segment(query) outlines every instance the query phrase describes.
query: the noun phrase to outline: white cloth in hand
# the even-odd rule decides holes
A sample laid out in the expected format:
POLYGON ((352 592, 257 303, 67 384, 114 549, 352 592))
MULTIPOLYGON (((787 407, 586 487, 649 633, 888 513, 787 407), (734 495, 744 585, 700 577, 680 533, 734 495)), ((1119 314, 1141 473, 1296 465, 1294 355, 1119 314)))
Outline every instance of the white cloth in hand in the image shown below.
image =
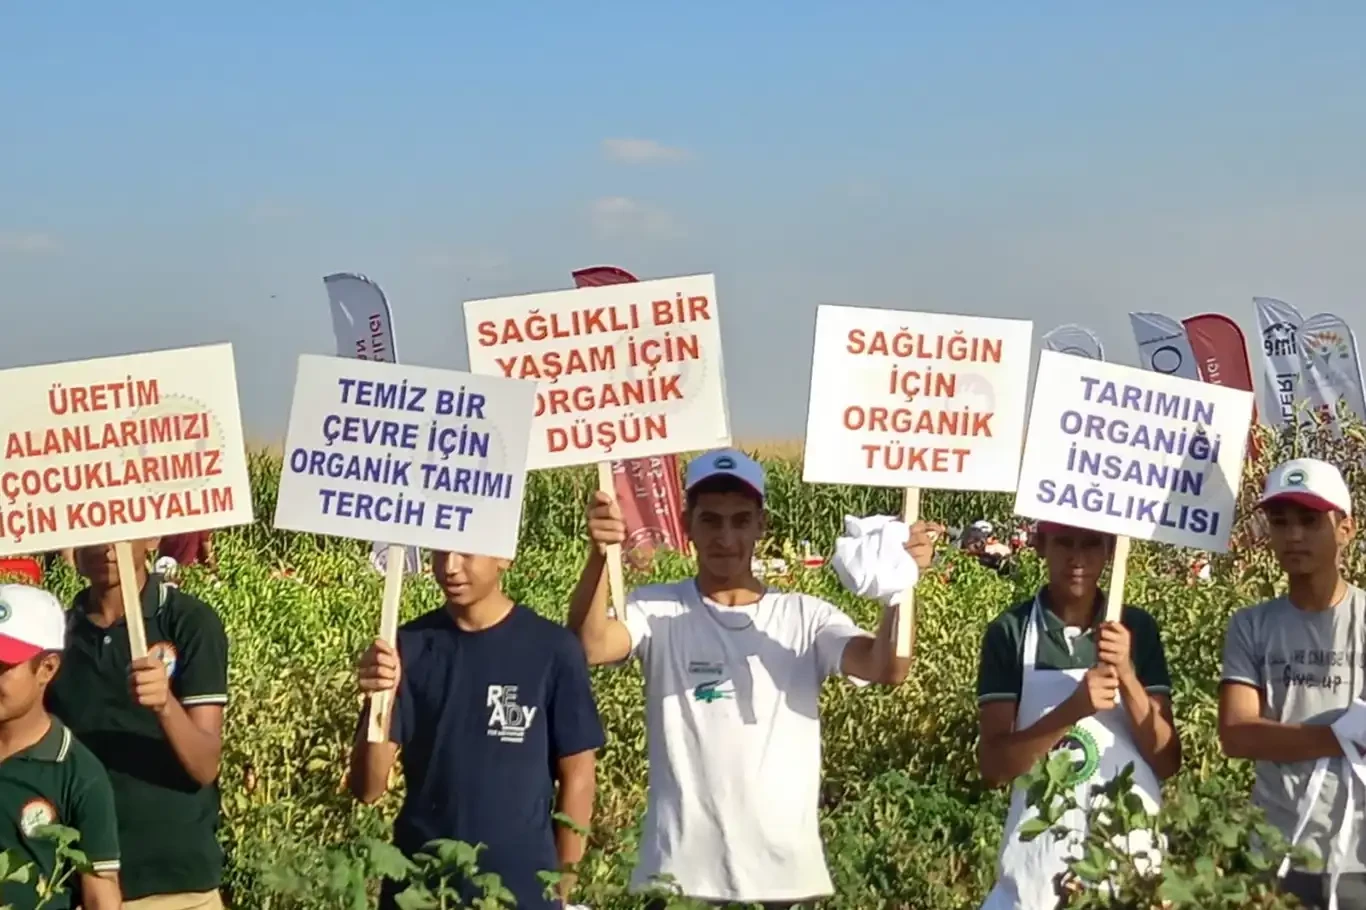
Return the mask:
POLYGON ((853 594, 874 599, 888 606, 898 603, 904 593, 914 588, 919 579, 919 568, 905 548, 910 536, 910 529, 904 522, 888 516, 873 516, 865 518, 845 516, 845 535, 837 539, 832 565, 843 586, 853 594))
POLYGON ((1332 725, 1335 732, 1341 737, 1356 742, 1366 742, 1366 702, 1358 697, 1354 702, 1332 725))
POLYGON ((1355 763, 1362 762, 1361 746, 1366 744, 1366 702, 1358 697, 1352 705, 1332 724, 1332 728, 1346 756, 1355 763))

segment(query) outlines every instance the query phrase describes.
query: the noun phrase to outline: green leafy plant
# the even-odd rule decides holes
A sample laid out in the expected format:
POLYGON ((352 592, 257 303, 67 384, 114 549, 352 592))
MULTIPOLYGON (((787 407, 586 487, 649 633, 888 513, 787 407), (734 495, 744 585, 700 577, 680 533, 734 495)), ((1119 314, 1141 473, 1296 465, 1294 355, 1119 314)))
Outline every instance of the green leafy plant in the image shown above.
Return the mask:
POLYGON ((1290 852, 1280 832, 1266 822, 1260 811, 1245 802, 1228 806, 1210 798, 1213 794, 1177 790, 1157 813, 1149 813, 1134 787, 1132 762, 1110 781, 1092 789, 1087 805, 1082 805, 1069 778, 1073 769, 1071 756, 1060 752, 1043 759, 1026 778, 1027 802, 1038 814, 1021 825, 1020 840, 1050 837, 1072 849, 1066 870, 1054 880, 1060 906, 1069 910, 1157 910, 1161 908, 1190 908, 1194 910, 1274 910, 1299 906, 1298 901, 1277 891, 1274 873, 1287 853, 1301 866, 1313 867, 1316 858, 1301 848, 1290 852), (1140 848, 1149 833, 1159 833, 1166 846, 1159 866, 1140 848), (1084 819, 1076 828, 1067 824, 1068 817, 1084 819))
MULTIPOLYGON (((304 910, 357 907, 362 892, 372 903, 382 877, 407 883, 414 872, 386 849, 405 786, 401 771, 376 805, 358 805, 346 791, 345 775, 360 705, 354 682, 354 661, 377 632, 383 579, 369 564, 369 543, 278 531, 271 526, 280 468, 279 454, 260 450, 250 456, 256 523, 216 534, 219 570, 186 567, 178 583, 216 607, 230 635, 230 706, 225 717, 221 827, 228 903, 238 910, 304 910)), ((1002 609, 1034 595, 1045 573, 1034 553, 1024 550, 1005 577, 947 550, 917 588, 917 656, 910 680, 893 691, 828 682, 821 695, 822 744, 821 829, 837 894, 822 905, 832 910, 973 910, 993 885, 1007 793, 986 788, 976 773, 977 711, 974 688, 983 629, 1002 609)), ((1251 764, 1223 757, 1215 734, 1222 635, 1233 610, 1283 591, 1280 572, 1263 546, 1253 503, 1271 465, 1293 454, 1323 457, 1340 465, 1359 502, 1366 502, 1366 437, 1356 425, 1340 433, 1321 423, 1298 435, 1257 430, 1258 454, 1245 465, 1232 549, 1212 558, 1210 583, 1191 584, 1189 551, 1135 542, 1130 558, 1126 601, 1156 616, 1173 676, 1173 708, 1183 743, 1184 769, 1164 787, 1164 882, 1196 877, 1212 861, 1232 894, 1206 906, 1240 906, 1237 889, 1265 880, 1251 840, 1251 764), (1225 843, 1229 828, 1250 832, 1229 847, 1225 843)), ((574 899, 598 910, 638 910, 644 898, 629 891, 646 797, 643 679, 637 666, 591 672, 607 743, 598 756, 596 806, 586 854, 574 869, 574 899)), ((805 571, 798 563, 803 540, 828 557, 845 515, 900 514, 901 490, 803 484, 799 447, 760 454, 767 468, 771 534, 762 554, 787 560, 793 571, 784 586, 832 601, 867 629, 878 623, 880 606, 847 595, 828 567, 805 571)), ((531 472, 519 552, 505 583, 510 595, 561 623, 585 555, 583 508, 597 475, 589 468, 531 472)), ((926 491, 921 515, 951 526, 1012 519, 1013 495, 926 491)), ((405 621, 441 604, 431 579, 414 575, 403 582, 401 613, 405 621)), ((684 556, 661 552, 645 571, 627 570, 629 584, 678 579, 695 568, 684 556)), ((60 564, 46 584, 66 600, 81 586, 73 572, 60 564)), ((1366 550, 1356 549, 1348 557, 1349 578, 1366 578, 1366 550)), ((682 908, 675 883, 663 880, 654 890, 682 908)), ((560 872, 549 869, 542 882, 557 888, 560 872)))

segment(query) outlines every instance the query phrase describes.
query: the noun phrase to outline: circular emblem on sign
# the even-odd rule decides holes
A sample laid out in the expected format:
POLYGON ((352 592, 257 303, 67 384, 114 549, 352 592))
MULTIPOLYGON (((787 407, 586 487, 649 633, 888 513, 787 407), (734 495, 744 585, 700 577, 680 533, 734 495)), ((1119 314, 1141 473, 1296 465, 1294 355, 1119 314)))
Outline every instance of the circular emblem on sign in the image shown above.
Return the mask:
POLYGON ((1183 360, 1181 352, 1172 345, 1164 345, 1153 352, 1151 359, 1151 364, 1154 371, 1170 375, 1176 373, 1181 367, 1183 360))
POLYGON ((166 394, 153 403, 135 409, 126 423, 134 423, 136 431, 130 444, 120 448, 125 461, 135 463, 135 468, 125 467, 123 480, 131 485, 158 492, 171 493, 202 488, 216 482, 226 467, 225 439, 218 419, 205 403, 189 396, 166 394))
POLYGON ((1293 486, 1303 486, 1307 479, 1306 471, 1299 469, 1295 469, 1287 472, 1284 478, 1284 482, 1288 485, 1293 486))
POLYGON ((1090 780, 1098 770, 1099 762, 1099 748, 1093 736, 1087 731, 1079 727, 1074 727, 1061 739, 1054 752, 1071 752, 1073 759, 1072 771, 1063 782, 1064 786, 1073 787, 1090 780))
POLYGON ((174 646, 168 642, 157 642, 148 648, 149 655, 159 658, 165 667, 168 678, 173 678, 177 667, 178 659, 178 654, 174 646))
POLYGON ((55 807, 45 799, 35 798, 24 804, 21 810, 19 821, 21 831, 28 837, 32 837, 39 828, 54 824, 57 820, 57 815, 55 807))

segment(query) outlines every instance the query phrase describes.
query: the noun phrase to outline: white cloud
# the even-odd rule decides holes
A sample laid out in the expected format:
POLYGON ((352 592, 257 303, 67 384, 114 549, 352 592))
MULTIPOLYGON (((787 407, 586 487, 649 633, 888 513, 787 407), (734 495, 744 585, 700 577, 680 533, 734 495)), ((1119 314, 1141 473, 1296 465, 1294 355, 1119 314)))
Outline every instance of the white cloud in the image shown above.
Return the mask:
POLYGON ((690 152, 681 148, 668 146, 653 140, 625 138, 607 138, 601 142, 603 152, 609 159, 629 164, 639 164, 682 161, 691 157, 690 152))
POLYGON ((54 253, 61 249, 61 245, 56 236, 45 232, 24 231, 8 232, 0 231, 0 253, 9 253, 31 255, 38 255, 54 253))
POLYGON ((682 225, 669 213, 652 205, 624 196, 598 197, 590 206, 590 217, 595 230, 601 235, 608 237, 619 237, 628 235, 677 238, 683 234, 682 225))

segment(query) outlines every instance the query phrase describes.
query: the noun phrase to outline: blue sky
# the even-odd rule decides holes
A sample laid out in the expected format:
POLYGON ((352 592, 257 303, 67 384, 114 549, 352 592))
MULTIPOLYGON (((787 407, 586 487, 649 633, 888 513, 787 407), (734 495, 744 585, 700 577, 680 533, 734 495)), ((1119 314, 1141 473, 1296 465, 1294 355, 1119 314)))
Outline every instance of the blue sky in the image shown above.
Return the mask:
POLYGON ((229 340, 236 346, 245 420, 258 440, 282 433, 297 354, 334 351, 322 275, 357 270, 380 282, 393 303, 404 361, 463 369, 462 299, 567 287, 571 268, 614 263, 647 277, 711 271, 717 275, 733 428, 744 439, 801 436, 815 305, 826 302, 1032 318, 1038 334, 1064 321, 1097 329, 1114 361, 1135 362, 1127 311, 1225 312, 1250 325, 1252 295, 1280 296, 1309 313, 1334 310, 1366 330, 1366 3, 1273 3, 643 3, 239 2, 214 10, 167 2, 120 4, 8 0, 0 12, 0 367, 229 340))

